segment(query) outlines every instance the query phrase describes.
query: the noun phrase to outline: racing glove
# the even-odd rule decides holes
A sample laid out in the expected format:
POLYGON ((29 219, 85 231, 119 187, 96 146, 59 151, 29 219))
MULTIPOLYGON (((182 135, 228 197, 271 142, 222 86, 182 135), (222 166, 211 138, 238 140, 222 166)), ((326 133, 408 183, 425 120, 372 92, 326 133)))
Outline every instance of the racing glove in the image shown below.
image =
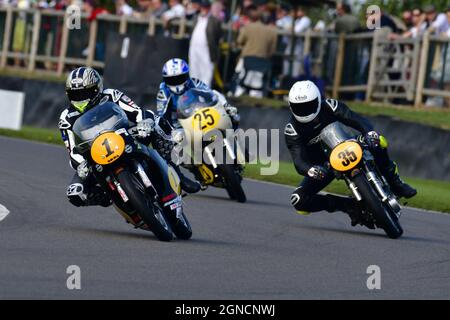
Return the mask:
POLYGON ((172 140, 177 144, 181 144, 184 141, 185 137, 184 130, 180 129, 176 130, 173 130, 171 133, 172 140))
POLYGON ((374 131, 369 131, 371 132, 368 132, 364 135, 359 136, 359 139, 358 139, 361 143, 365 143, 368 147, 372 149, 377 148, 380 144, 380 137, 378 133, 374 131))
POLYGON ((149 118, 150 119, 145 119, 137 123, 137 127, 138 135, 140 138, 146 138, 150 136, 155 126, 155 124, 154 120, 149 118))
POLYGON ((230 104, 228 103, 227 102, 224 106, 225 109, 228 115, 232 118, 233 122, 238 123, 240 120, 240 116, 238 113, 238 109, 230 104))
POLYGON ((88 177, 90 173, 90 168, 88 165, 86 160, 77 166, 77 173, 78 177, 82 180, 86 180, 88 177))
POLYGON ((310 168, 307 173, 309 177, 317 180, 321 180, 325 179, 328 174, 329 174, 329 170, 322 166, 317 165, 310 168))

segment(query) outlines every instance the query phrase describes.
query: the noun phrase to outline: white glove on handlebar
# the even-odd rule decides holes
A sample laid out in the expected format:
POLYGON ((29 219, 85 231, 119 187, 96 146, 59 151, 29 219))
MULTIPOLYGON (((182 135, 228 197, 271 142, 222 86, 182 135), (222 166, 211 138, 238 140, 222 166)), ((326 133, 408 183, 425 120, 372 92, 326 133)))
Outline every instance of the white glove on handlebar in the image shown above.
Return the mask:
POLYGON ((232 117, 236 116, 238 112, 236 107, 233 106, 229 104, 226 104, 224 107, 229 115, 232 117))
POLYGON ((184 141, 185 137, 185 135, 184 130, 173 130, 171 134, 173 140, 176 144, 180 144, 184 141))
POLYGON ((137 126, 138 136, 142 138, 146 138, 150 136, 155 126, 155 124, 154 120, 149 118, 150 119, 145 119, 137 123, 137 126))

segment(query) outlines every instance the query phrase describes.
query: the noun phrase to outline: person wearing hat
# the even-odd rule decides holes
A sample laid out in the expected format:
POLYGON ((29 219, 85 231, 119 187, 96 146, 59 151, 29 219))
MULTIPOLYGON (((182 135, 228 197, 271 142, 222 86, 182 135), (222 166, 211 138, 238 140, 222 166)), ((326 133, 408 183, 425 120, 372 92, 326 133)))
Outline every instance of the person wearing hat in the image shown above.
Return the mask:
POLYGON ((426 21, 428 25, 428 29, 429 31, 438 35, 442 34, 447 32, 449 28, 449 23, 447 17, 444 13, 439 13, 436 11, 436 7, 431 4, 424 7, 424 12, 426 16, 426 21))
POLYGON ((219 60, 219 45, 222 35, 221 22, 210 13, 211 3, 206 0, 201 0, 200 5, 199 13, 191 36, 189 48, 189 58, 190 72, 191 76, 200 80, 210 87, 212 82, 214 71, 214 64, 219 60))

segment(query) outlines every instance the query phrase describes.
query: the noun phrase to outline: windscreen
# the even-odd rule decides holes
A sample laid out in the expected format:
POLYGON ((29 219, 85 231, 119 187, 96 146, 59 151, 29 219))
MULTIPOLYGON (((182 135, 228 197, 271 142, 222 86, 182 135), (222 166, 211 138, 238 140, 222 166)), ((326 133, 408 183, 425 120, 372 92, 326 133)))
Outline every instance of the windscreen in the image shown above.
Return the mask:
POLYGON ((121 128, 129 129, 129 122, 126 113, 116 104, 112 102, 106 102, 95 107, 85 113, 77 119, 73 127, 73 131, 76 136, 77 144, 83 142, 90 141, 96 138, 101 133, 105 131, 115 131, 121 128))
POLYGON ((322 129, 320 135, 320 139, 323 144, 330 150, 331 150, 339 144, 353 137, 347 132, 342 124, 338 122, 334 122, 322 129))
POLYGON ((182 95, 178 97, 177 104, 177 108, 178 118, 185 119, 191 117, 195 111, 195 110, 208 107, 212 107, 217 104, 218 100, 214 92, 196 89, 190 89, 182 95))

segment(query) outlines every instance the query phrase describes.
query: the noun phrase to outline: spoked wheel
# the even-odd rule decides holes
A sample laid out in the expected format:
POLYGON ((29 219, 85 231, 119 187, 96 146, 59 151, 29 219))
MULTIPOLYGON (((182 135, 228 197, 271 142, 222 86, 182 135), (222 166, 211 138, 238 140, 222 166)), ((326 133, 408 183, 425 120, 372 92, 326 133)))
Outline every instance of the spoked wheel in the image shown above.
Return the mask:
POLYGON ((146 193, 145 188, 137 178, 126 170, 124 170, 119 173, 117 177, 131 204, 137 213, 150 228, 157 238, 162 241, 171 241, 173 238, 173 234, 170 225, 167 221, 163 211, 159 204, 146 193))
POLYGON ((235 200, 238 202, 243 203, 247 201, 246 196, 241 184, 242 180, 235 170, 233 165, 229 165, 223 164, 225 165, 219 165, 219 169, 223 178, 225 183, 225 187, 229 195, 230 199, 235 200))
POLYGON ((399 222, 397 217, 393 211, 386 205, 380 200, 367 179, 363 174, 359 174, 353 178, 353 181, 356 185, 363 199, 365 205, 368 211, 372 213, 375 220, 377 226, 381 227, 385 232, 389 238, 393 239, 397 239, 403 234, 403 230, 399 222))

